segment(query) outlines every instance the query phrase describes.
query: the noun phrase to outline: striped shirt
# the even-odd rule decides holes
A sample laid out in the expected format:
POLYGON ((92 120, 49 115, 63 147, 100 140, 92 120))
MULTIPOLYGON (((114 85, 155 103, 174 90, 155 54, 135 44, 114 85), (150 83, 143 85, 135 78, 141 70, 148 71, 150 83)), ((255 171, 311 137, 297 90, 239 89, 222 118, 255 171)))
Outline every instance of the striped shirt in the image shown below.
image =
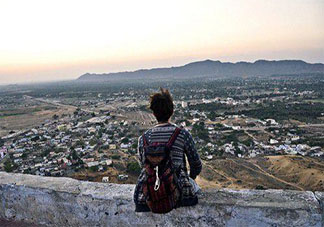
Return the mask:
MULTIPOLYGON (((174 169, 180 169, 178 178, 180 187, 182 191, 182 195, 183 205, 195 205, 190 203, 197 200, 197 197, 191 184, 189 181, 189 176, 194 179, 200 172, 202 168, 202 164, 198 153, 195 148, 194 141, 190 133, 186 129, 182 128, 172 147, 170 153, 174 169), (190 173, 188 176, 186 161, 186 156, 187 158, 190 169, 190 173)), ((145 198, 143 197, 141 185, 146 179, 146 173, 144 169, 145 158, 144 154, 143 143, 143 136, 145 136, 147 143, 150 144, 155 142, 166 143, 168 142, 175 130, 177 126, 170 123, 158 125, 146 131, 143 135, 139 137, 138 144, 138 152, 140 163, 141 163, 142 171, 139 177, 134 196, 134 200, 136 204, 145 204, 145 198)))

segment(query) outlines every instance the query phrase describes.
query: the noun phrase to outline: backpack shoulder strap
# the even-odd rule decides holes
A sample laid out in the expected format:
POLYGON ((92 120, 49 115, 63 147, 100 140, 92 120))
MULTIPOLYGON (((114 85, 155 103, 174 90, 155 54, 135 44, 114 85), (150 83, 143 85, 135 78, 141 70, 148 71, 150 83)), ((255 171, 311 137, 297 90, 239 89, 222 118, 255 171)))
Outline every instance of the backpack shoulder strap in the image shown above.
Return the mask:
POLYGON ((170 148, 172 147, 176 139, 180 133, 181 129, 177 127, 176 128, 174 132, 168 142, 166 146, 170 148))

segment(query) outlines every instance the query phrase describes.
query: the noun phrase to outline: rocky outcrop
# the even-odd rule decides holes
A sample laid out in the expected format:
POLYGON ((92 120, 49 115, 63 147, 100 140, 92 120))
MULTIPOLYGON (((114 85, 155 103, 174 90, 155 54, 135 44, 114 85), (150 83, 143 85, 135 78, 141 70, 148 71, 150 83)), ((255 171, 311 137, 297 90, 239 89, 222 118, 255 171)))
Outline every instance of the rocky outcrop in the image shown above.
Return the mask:
POLYGON ((308 192, 277 190, 233 190, 227 189, 204 191, 200 197, 200 202, 196 207, 179 208, 165 215, 160 215, 148 213, 135 213, 132 195, 135 185, 122 185, 87 182, 66 178, 43 177, 21 174, 11 174, 0 172, 0 218, 10 220, 52 226, 259 226, 323 226, 323 192, 308 192))

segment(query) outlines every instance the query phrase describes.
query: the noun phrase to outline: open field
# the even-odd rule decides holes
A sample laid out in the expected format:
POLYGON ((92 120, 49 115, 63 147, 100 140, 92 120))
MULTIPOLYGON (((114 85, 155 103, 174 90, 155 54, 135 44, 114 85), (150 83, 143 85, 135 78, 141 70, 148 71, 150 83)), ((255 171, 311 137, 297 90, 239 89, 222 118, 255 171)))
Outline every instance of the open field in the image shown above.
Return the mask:
POLYGON ((125 118, 131 121, 136 122, 142 127, 146 127, 146 128, 154 125, 155 123, 156 125, 156 121, 154 118, 153 114, 151 113, 139 110, 137 111, 129 111, 124 113, 123 116, 127 117, 125 118))
POLYGON ((14 110, 6 111, 2 111, 0 117, 0 137, 7 135, 11 131, 27 130, 28 129, 39 125, 47 120, 52 118, 55 115, 61 116, 63 114, 69 114, 74 112, 75 108, 63 106, 56 106, 45 104, 40 104, 35 107, 29 108, 27 109, 23 108, 19 108, 14 110))
POLYGON ((294 156, 272 156, 260 157, 252 159, 240 159, 234 158, 218 159, 204 163, 202 174, 197 180, 201 187, 205 188, 216 187, 222 188, 223 187, 237 189, 247 188, 254 189, 254 188, 265 189, 284 189, 320 191, 324 191, 324 162, 320 160, 308 157, 294 156))

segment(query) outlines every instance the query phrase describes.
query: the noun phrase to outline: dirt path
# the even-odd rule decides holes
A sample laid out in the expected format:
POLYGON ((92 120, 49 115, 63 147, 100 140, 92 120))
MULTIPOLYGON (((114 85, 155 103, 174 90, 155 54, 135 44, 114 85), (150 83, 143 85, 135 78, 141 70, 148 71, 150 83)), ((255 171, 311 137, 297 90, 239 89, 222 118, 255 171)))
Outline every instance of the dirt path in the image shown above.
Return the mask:
POLYGON ((310 160, 308 161, 312 162, 324 168, 324 163, 321 163, 311 159, 307 158, 305 159, 310 160))
POLYGON ((204 166, 205 166, 209 167, 212 171, 223 177, 227 179, 230 183, 231 184, 233 185, 234 183, 233 178, 232 178, 228 176, 224 175, 224 173, 221 173, 213 168, 212 166, 208 164, 204 161, 203 162, 204 166))
POLYGON ((244 130, 245 133, 252 138, 252 139, 257 141, 257 139, 250 133, 246 130, 244 130))

